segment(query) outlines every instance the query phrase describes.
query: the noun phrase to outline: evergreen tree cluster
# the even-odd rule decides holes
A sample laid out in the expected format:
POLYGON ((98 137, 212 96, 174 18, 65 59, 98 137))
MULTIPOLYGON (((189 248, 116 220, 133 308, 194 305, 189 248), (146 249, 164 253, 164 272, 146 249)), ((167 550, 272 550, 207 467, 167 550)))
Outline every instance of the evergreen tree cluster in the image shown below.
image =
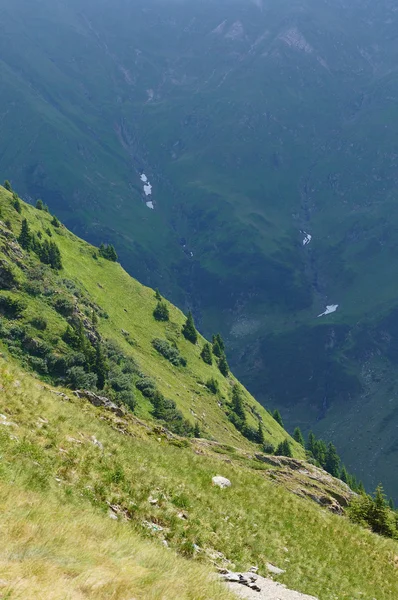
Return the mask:
POLYGON ((183 326, 182 331, 183 334, 185 338, 193 344, 196 344, 198 339, 198 334, 195 325, 192 313, 190 312, 189 311, 186 321, 183 326))
POLYGON ((101 244, 99 248, 99 255, 107 260, 114 262, 117 262, 118 258, 118 256, 114 247, 112 244, 106 245, 102 243, 101 244))
POLYGON ((333 476, 340 479, 345 483, 347 483, 352 490, 361 492, 364 488, 362 483, 357 481, 356 477, 348 473, 338 454, 335 446, 331 443, 328 444, 321 439, 317 439, 313 432, 310 432, 306 444, 303 443, 303 437, 299 428, 295 428, 294 438, 305 447, 308 457, 313 459, 317 465, 324 469, 333 476))
POLYGON ((226 356, 225 349, 225 344, 220 334, 218 333, 212 336, 212 351, 214 355, 218 359, 217 361, 218 367, 223 376, 227 377, 229 373, 229 367, 226 356))
POLYGON ((57 245, 54 241, 45 239, 43 243, 40 239, 42 236, 41 231, 37 234, 32 233, 26 219, 23 219, 19 236, 18 241, 22 248, 27 251, 33 251, 38 257, 41 262, 48 265, 55 270, 62 270, 62 261, 61 254, 57 245))
POLYGON ((382 486, 380 484, 372 496, 367 494, 363 490, 357 497, 353 499, 348 508, 348 514, 351 520, 366 527, 370 528, 373 532, 383 536, 398 539, 398 512, 394 510, 393 502, 388 503, 382 486))

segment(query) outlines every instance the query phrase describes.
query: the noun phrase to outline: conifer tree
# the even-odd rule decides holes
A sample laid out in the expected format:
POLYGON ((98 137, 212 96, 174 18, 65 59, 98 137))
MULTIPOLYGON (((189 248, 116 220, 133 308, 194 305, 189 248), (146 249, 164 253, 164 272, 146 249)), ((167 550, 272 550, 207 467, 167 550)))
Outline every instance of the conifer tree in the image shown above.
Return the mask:
POLYGON ((325 461, 325 470, 329 473, 334 477, 339 477, 340 471, 340 459, 337 453, 335 446, 331 443, 328 444, 327 451, 325 461))
POLYGON ((5 180, 4 185, 4 187, 7 191, 12 192, 12 188, 11 184, 9 180, 5 180))
POLYGON ((103 389, 106 381, 107 373, 106 363, 105 359, 100 342, 97 342, 96 347, 95 367, 94 370, 97 376, 97 386, 99 390, 103 389))
POLYGON ((225 354, 222 354, 222 355, 218 362, 218 367, 220 371, 224 377, 227 377, 229 373, 229 367, 225 354))
POLYGON ((44 205, 42 200, 40 199, 38 199, 36 203, 36 209, 40 210, 44 210, 44 205))
POLYGON ((60 227, 60 223, 56 216, 53 216, 51 223, 55 228, 59 228, 60 227))
POLYGON ((190 313, 189 311, 186 321, 184 325, 183 324, 182 332, 185 338, 189 341, 194 344, 196 344, 198 337, 193 318, 191 311, 190 313))
POLYGON ((344 483, 349 484, 349 475, 347 471, 345 466, 343 464, 340 474, 340 478, 344 483))
POLYGON ((98 325, 98 318, 97 314, 95 310, 93 310, 92 313, 92 317, 91 319, 93 327, 96 329, 98 325))
POLYGON ((108 246, 107 251, 107 256, 108 260, 115 262, 117 262, 118 258, 118 256, 115 249, 113 245, 112 244, 108 246))
POLYGON ((241 390, 237 384, 235 384, 232 391, 232 399, 231 406, 233 411, 242 421, 246 421, 246 417, 244 409, 244 404, 241 390))
POLYGON ((155 297, 159 302, 162 301, 162 297, 158 289, 156 287, 155 293, 155 297))
POLYGON ((212 357, 212 352, 211 345, 207 342, 206 342, 203 347, 202 351, 201 352, 201 357, 203 361, 207 364, 212 365, 213 362, 212 357))
POLYGON ((17 194, 14 191, 13 196, 13 206, 16 211, 20 214, 22 211, 22 206, 19 198, 17 194))
POLYGON ((392 497, 390 497, 389 500, 388 504, 390 509, 393 511, 395 511, 395 505, 394 501, 392 497))
POLYGON ((212 338, 213 353, 214 355, 220 358, 225 352, 225 345, 223 340, 220 334, 218 332, 215 336, 214 334, 212 338))
POLYGON ((169 321, 169 312, 168 307, 166 303, 162 301, 159 301, 156 306, 153 313, 154 318, 158 321, 165 321, 163 322, 169 321))
POLYGON ((279 410, 275 409, 272 415, 276 422, 283 428, 284 426, 282 418, 280 413, 279 410))
POLYGON ((366 494, 365 488, 362 481, 359 481, 358 486, 357 484, 357 489, 358 493, 363 494, 363 495, 366 494))
POLYGON ((292 452, 291 447, 289 442, 286 438, 284 441, 280 443, 275 451, 275 455, 280 456, 292 457, 292 452))
POLYGON ((32 238, 27 220, 23 218, 20 234, 18 238, 18 241, 22 248, 26 250, 29 250, 31 246, 32 238))
POLYGON ((306 448, 315 458, 315 456, 316 438, 312 431, 310 432, 309 433, 306 448))
POLYGON ((208 379, 206 383, 206 387, 208 388, 211 393, 216 394, 219 392, 219 384, 217 380, 213 377, 209 379, 208 379))
POLYGON ((264 445, 265 441, 265 438, 262 423, 259 419, 258 425, 257 436, 257 443, 264 445))
POLYGON ((195 424, 193 434, 195 438, 199 438, 201 437, 200 433, 200 429, 198 421, 196 421, 195 424))
POLYGON ((294 440, 304 447, 305 445, 304 437, 303 436, 301 431, 299 427, 296 427, 294 431, 293 436, 294 440))

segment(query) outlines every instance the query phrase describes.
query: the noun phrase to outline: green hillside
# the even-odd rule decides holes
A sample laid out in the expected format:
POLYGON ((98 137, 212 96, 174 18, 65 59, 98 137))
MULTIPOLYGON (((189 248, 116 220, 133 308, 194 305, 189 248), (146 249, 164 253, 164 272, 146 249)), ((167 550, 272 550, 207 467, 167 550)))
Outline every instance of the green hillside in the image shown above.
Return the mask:
POLYGON ((392 600, 396 590, 398 542, 377 536, 320 506, 331 493, 342 502, 347 491, 342 484, 305 463, 278 466, 256 460, 252 454, 230 446, 219 446, 204 440, 182 441, 127 414, 120 417, 77 398, 70 392, 62 394, 0 358, 1 413, 0 418, 0 528, 2 543, 0 554, 0 593, 7 598, 96 599, 114 598, 118 600, 148 600, 226 600, 231 597, 211 579, 215 566, 246 570, 255 563, 262 575, 267 573, 267 562, 286 570, 276 578, 293 589, 315 595, 321 600, 392 600), (214 475, 228 477, 233 485, 224 491, 211 485, 214 475))
MULTIPOLYGON (((398 542, 369 532, 362 513, 354 513, 358 501, 348 486, 308 461, 305 452, 229 372, 222 373, 218 364, 221 340, 207 348, 207 364, 201 355, 207 341, 194 330, 183 334, 186 317, 156 292, 136 282, 117 264, 111 247, 94 248, 71 233, 39 203, 37 208, 24 203, 13 192, 0 187, 0 504, 1 508, 0 594, 6 598, 89 599, 144 600, 228 600, 232 597, 216 578, 215 568, 246 570, 256 564, 261 574, 272 575, 268 565, 278 565, 285 571, 276 578, 292 589, 317 596, 320 600, 391 599, 396 585, 398 542), (271 447, 287 441, 293 457, 270 454, 271 447), (231 487, 221 490, 211 482, 217 474, 230 479, 231 487), (162 322, 154 317, 159 304, 169 319, 162 322), (357 525, 347 518, 356 514, 357 525)), ((388 511, 389 535, 396 536, 396 513, 388 511)))
MULTIPOLYGON (((186 318, 179 310, 165 300, 160 301, 168 307, 169 320, 159 321, 153 316, 158 303, 155 292, 134 280, 116 263, 101 256, 101 252, 72 234, 47 212, 30 206, 16 199, 16 195, 0 187, 0 339, 6 350, 20 361, 24 367, 35 371, 46 381, 69 387, 88 389, 99 387, 107 397, 132 409, 137 416, 147 419, 158 413, 158 420, 178 433, 193 434, 196 425, 202 437, 250 449, 261 423, 265 439, 275 447, 289 436, 269 413, 252 398, 230 373, 222 375, 216 354, 210 357, 211 366, 200 357, 206 341, 199 335, 196 345, 185 338, 182 331, 186 318), (62 269, 58 270, 42 262, 33 248, 38 244, 44 247, 48 243, 57 245, 61 255, 62 269), (233 424, 233 412, 230 407, 235 394, 239 394, 243 404, 245 426, 244 437, 238 423, 233 424), (31 249, 23 250, 17 240, 25 218, 29 232, 31 249), (97 352, 103 362, 106 381, 99 385, 98 377, 97 352), (169 359, 160 351, 165 348, 169 359), (16 210, 16 200, 21 208, 16 210), (165 405, 172 400, 173 406, 165 405)), ((293 450, 297 456, 303 455, 303 449, 290 438, 293 450)))

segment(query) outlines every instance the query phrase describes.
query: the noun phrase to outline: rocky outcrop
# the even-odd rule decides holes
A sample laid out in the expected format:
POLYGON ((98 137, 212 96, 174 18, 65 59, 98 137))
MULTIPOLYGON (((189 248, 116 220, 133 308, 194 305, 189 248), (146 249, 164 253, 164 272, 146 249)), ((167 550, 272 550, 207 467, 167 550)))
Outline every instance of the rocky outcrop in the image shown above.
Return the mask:
POLYGON ((87 399, 91 404, 97 407, 102 407, 110 411, 119 417, 123 417, 126 415, 126 411, 121 407, 117 405, 111 401, 106 397, 100 396, 91 391, 85 390, 78 390, 73 393, 79 398, 87 399))
POLYGON ((306 595, 296 591, 288 589, 285 585, 276 582, 271 579, 265 578, 257 574, 257 568, 253 566, 248 573, 236 573, 224 569, 219 572, 221 576, 231 590, 239 597, 249 600, 318 600, 315 597, 306 595))

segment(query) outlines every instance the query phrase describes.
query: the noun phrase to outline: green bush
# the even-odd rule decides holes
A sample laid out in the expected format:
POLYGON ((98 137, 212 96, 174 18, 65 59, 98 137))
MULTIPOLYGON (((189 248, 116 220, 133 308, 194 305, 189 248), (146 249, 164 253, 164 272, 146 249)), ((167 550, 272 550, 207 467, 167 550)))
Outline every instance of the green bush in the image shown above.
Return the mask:
POLYGON ((156 337, 152 342, 153 347, 163 356, 171 363, 176 366, 186 366, 187 362, 185 358, 181 356, 181 355, 178 349, 165 340, 162 340, 156 337))
POLYGON ((216 394, 219 392, 219 382, 213 377, 209 379, 208 379, 206 383, 206 387, 208 388, 211 393, 216 394))
POLYGON ((21 299, 8 296, 0 295, 0 314, 10 319, 14 319, 19 318, 22 314, 26 307, 26 303, 21 299))
POLYGON ((73 389, 84 389, 91 390, 96 388, 97 378, 95 374, 86 372, 83 367, 79 366, 72 366, 67 372, 66 383, 73 389))
POLYGON ((158 321, 161 321, 165 322, 169 321, 169 311, 168 307, 166 303, 162 301, 159 301, 156 306, 153 313, 154 318, 158 321))

